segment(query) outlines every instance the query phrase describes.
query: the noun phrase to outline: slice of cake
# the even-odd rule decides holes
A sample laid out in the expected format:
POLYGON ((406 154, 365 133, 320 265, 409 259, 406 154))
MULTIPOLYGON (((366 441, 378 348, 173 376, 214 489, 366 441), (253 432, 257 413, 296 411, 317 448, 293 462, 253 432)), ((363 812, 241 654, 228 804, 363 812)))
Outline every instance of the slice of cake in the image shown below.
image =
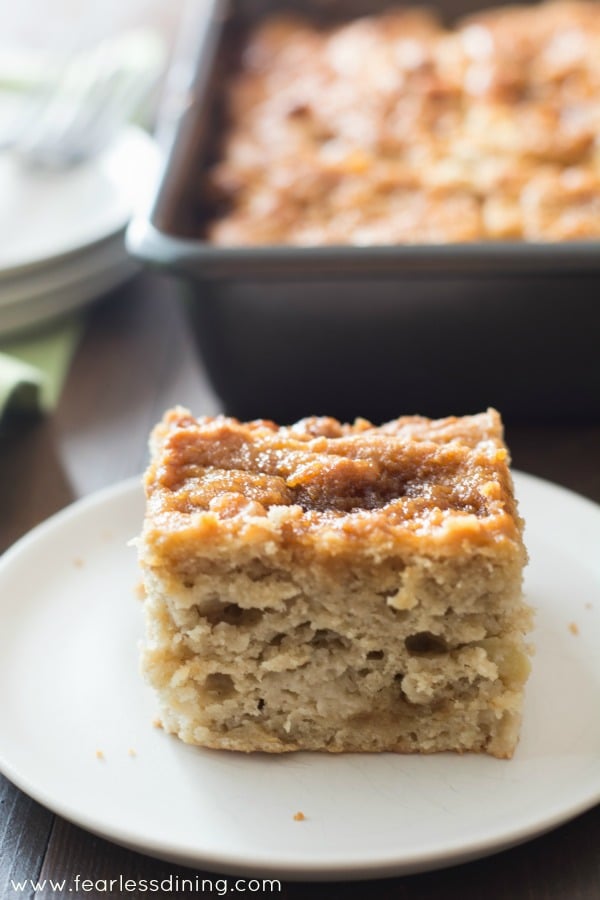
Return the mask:
POLYGON ((146 475, 147 511, 139 548, 146 590, 147 633, 142 668, 158 693, 164 727, 189 743, 232 750, 280 752, 298 750, 429 752, 450 750, 484 752, 510 758, 518 740, 524 685, 530 668, 525 638, 532 614, 521 598, 522 571, 526 558, 499 415, 493 410, 474 416, 436 420, 408 416, 378 427, 361 418, 349 426, 327 417, 306 419, 286 428, 264 420, 245 423, 223 416, 195 419, 184 409, 175 409, 153 430, 152 460, 146 475))

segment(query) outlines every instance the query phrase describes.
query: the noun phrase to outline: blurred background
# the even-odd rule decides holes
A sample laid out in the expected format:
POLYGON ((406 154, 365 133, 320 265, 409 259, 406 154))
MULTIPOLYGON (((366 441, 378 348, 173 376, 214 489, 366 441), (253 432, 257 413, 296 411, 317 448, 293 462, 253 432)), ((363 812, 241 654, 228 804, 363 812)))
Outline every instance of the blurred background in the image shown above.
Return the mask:
POLYGON ((0 35, 0 136, 7 121, 13 101, 25 92, 34 90, 48 81, 49 77, 75 55, 116 37, 142 36, 152 44, 155 52, 164 54, 163 72, 171 58, 186 0, 123 0, 107 0, 101 4, 89 0, 24 0, 18 3, 1 0, 2 29, 0 35))
POLYGON ((82 308, 126 283, 138 270, 125 250, 125 230, 133 211, 147 201, 162 159, 152 136, 167 72, 178 73, 172 64, 184 9, 183 0, 105 0, 24 0, 18 4, 3 0, 0 4, 0 331, 0 424, 8 412, 50 411, 55 407, 83 326, 82 308))
MULTIPOLYGON (((37 68, 41 66, 47 55, 70 51, 75 47, 89 46, 105 37, 134 28, 144 27, 156 32, 169 44, 176 29, 184 0, 106 0, 102 3, 97 3, 92 0, 23 0, 17 4, 2 0, 2 32, 0 36, 0 50, 3 69, 12 61, 16 52, 23 53, 24 64, 37 68)), ((3 77, 11 73, 3 70, 3 77)))
MULTIPOLYGON (((18 151, 0 153, 0 405, 17 398, 22 408, 34 394, 50 407, 66 371, 81 319, 58 335, 53 367, 42 366, 41 376, 23 367, 47 358, 49 331, 32 347, 27 333, 102 297, 132 277, 141 262, 179 276, 176 296, 185 298, 186 321, 223 410, 242 418, 268 417, 286 422, 311 414, 333 414, 346 420, 362 414, 377 422, 393 418, 401 411, 437 416, 497 406, 508 420, 598 419, 598 261, 593 247, 560 241, 553 249, 525 241, 515 248, 491 244, 420 248, 413 243, 376 247, 276 247, 267 253, 206 243, 199 225, 200 183, 214 158, 224 82, 212 58, 199 66, 202 26, 212 10, 220 23, 227 4, 204 0, 26 0, 16 5, 3 0, 0 39, 0 148, 18 151), (155 211, 124 245, 129 218, 154 199, 164 160, 162 140, 155 141, 157 124, 175 120, 182 112, 155 211), (189 74, 195 63, 199 74, 191 91, 189 74), (193 224, 188 234, 180 225, 189 218, 193 224), (70 128, 77 140, 60 140, 70 128)), ((227 59, 227 35, 250 11, 279 8, 266 0, 236 0, 223 30, 212 42, 217 61, 227 59)), ((364 1, 306 0, 306 10, 371 8, 364 1)), ((472 9, 471 0, 446 0, 443 10, 472 9)), ((259 152, 259 163, 266 172, 268 155, 259 152)))

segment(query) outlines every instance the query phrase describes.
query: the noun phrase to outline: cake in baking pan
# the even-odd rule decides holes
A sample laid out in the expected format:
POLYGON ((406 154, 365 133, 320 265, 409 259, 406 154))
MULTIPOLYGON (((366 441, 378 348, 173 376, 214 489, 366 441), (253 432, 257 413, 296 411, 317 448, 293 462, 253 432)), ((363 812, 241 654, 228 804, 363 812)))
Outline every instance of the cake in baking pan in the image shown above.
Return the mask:
POLYGON ((546 3, 503 7, 482 12, 449 28, 424 8, 393 7, 386 12, 325 26, 305 16, 271 15, 251 28, 222 97, 224 128, 216 161, 204 177, 204 191, 216 209, 207 228, 207 238, 216 245, 371 245, 457 243, 490 240, 566 241, 600 236, 600 156, 597 148, 600 119, 600 16, 598 0, 558 0, 546 3))

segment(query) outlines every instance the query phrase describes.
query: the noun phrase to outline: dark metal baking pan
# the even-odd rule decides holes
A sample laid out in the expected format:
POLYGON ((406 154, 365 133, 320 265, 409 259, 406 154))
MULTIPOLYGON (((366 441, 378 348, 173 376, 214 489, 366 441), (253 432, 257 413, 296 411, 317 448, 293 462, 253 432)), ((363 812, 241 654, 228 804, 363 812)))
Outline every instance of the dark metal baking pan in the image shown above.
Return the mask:
MULTIPOLYGON (((187 83, 178 87, 183 100, 174 118, 164 173, 150 214, 131 223, 127 246, 136 257, 180 279, 198 346, 225 411, 241 418, 265 417, 285 422, 310 414, 330 414, 348 420, 360 415, 379 422, 407 412, 431 415, 461 414, 496 405, 507 421, 599 420, 600 414, 600 244, 591 241, 554 244, 499 242, 434 246, 216 248, 198 238, 200 217, 197 186, 202 166, 208 162, 219 127, 218 88, 226 74, 228 40, 239 25, 286 4, 272 0, 209 0, 193 37, 194 49, 187 83)), ((317 14, 373 12, 377 3, 313 2, 299 4, 317 14)), ((442 8, 449 18, 471 11, 475 4, 457 1, 442 8)))

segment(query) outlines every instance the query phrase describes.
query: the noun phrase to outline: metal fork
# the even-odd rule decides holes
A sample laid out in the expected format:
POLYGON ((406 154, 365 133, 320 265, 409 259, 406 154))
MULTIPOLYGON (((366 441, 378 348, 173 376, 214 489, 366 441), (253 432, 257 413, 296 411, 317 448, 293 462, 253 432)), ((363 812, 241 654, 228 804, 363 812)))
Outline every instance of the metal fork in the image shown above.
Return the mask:
POLYGON ((164 63, 164 51, 161 43, 154 35, 144 32, 132 34, 103 43, 93 50, 77 55, 65 65, 54 80, 32 94, 21 115, 4 141, 2 149, 9 149, 27 165, 48 168, 69 168, 103 151, 110 143, 124 124, 141 111, 156 88, 164 63))

